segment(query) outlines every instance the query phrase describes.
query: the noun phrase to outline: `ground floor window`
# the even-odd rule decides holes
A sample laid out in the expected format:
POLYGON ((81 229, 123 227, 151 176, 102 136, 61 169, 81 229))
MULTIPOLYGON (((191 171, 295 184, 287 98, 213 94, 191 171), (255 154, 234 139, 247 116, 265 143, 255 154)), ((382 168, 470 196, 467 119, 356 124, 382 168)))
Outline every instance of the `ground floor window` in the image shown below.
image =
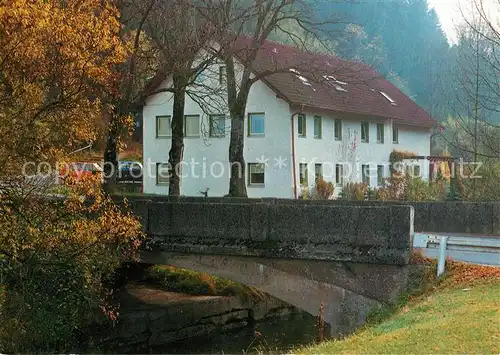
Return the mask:
POLYGON ((341 164, 336 164, 335 171, 335 181, 337 185, 343 185, 344 181, 344 176, 343 165, 341 164))
POLYGON ((299 166, 299 181, 300 185, 308 185, 308 177, 307 164, 305 163, 300 163, 299 166))
POLYGON ((383 186, 384 182, 384 166, 382 165, 377 165, 377 185, 379 186, 383 186))
POLYGON ((316 164, 315 165, 315 182, 319 182, 318 181, 323 179, 323 168, 322 164, 318 164, 320 163, 316 164))
POLYGON ((159 185, 167 185, 169 184, 169 180, 172 173, 172 170, 169 163, 157 163, 156 166, 156 183, 159 185))
POLYGON ((249 163, 248 166, 248 184, 251 185, 264 185, 265 183, 265 168, 264 164, 258 163, 249 163))
POLYGON ((369 169, 369 165, 362 164, 362 182, 368 185, 369 187, 370 183, 370 178, 369 169))

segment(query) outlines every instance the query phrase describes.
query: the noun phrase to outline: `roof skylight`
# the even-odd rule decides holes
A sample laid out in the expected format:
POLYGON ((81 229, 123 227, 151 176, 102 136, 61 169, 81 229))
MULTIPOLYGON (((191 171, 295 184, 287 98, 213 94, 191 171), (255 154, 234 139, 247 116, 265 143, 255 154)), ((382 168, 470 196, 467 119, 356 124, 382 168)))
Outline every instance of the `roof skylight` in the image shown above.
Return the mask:
POLYGON ((384 92, 380 91, 380 94, 384 96, 391 104, 392 105, 394 106, 397 105, 395 101, 387 94, 384 92))
POLYGON ((289 69, 289 71, 293 72, 297 78, 301 81, 303 85, 311 87, 311 88, 315 93, 316 91, 316 90, 308 80, 306 77, 299 75, 300 73, 296 70, 292 68, 293 69, 289 69))
POLYGON ((337 84, 343 85, 347 85, 347 82, 345 82, 338 80, 333 76, 329 75, 325 75, 322 77, 328 81, 332 80, 334 82, 337 84))
POLYGON ((348 91, 344 88, 340 86, 335 84, 335 86, 334 84, 336 90, 339 91, 347 92, 348 91))

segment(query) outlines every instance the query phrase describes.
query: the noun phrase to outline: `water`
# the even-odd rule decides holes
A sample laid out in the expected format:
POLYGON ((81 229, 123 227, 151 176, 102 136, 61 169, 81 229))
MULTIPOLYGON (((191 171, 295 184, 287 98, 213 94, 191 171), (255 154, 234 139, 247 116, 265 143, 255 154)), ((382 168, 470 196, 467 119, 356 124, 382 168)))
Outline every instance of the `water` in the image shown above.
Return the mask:
POLYGON ((254 325, 206 337, 199 337, 173 343, 158 348, 152 349, 152 353, 187 354, 238 354, 247 353, 268 352, 283 353, 293 348, 312 343, 315 339, 316 335, 316 323, 317 319, 306 312, 277 317, 267 319, 254 325))

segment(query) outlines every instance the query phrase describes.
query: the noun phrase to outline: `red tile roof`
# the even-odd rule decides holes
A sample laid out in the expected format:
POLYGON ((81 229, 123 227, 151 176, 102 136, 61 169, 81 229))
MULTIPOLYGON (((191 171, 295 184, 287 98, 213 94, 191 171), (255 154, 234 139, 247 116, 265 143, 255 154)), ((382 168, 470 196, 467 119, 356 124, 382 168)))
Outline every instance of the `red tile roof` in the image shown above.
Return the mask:
MULTIPOLYGON (((387 80, 370 67, 362 63, 349 62, 332 55, 308 53, 292 46, 285 45, 270 41, 264 41, 260 47, 253 65, 253 72, 257 75, 267 72, 275 72, 262 78, 278 95, 291 104, 313 108, 395 119, 398 123, 428 127, 436 126, 437 122, 423 109, 387 80), (381 92, 385 93, 394 103, 393 105, 381 92)), ((234 55, 244 62, 251 45, 251 38, 246 36, 238 36, 234 42, 234 55)))

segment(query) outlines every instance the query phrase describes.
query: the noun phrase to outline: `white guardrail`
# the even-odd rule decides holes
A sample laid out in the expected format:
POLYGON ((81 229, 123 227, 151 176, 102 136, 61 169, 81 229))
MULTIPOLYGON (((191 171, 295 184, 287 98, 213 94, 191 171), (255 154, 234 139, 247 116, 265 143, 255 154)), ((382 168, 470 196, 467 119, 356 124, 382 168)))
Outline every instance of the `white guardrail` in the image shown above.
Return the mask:
POLYGON ((414 234, 413 246, 423 252, 425 256, 438 259, 438 266, 437 275, 439 276, 444 272, 445 262, 447 257, 452 257, 450 259, 478 264, 496 266, 500 266, 500 236, 465 235, 418 232, 414 234))

